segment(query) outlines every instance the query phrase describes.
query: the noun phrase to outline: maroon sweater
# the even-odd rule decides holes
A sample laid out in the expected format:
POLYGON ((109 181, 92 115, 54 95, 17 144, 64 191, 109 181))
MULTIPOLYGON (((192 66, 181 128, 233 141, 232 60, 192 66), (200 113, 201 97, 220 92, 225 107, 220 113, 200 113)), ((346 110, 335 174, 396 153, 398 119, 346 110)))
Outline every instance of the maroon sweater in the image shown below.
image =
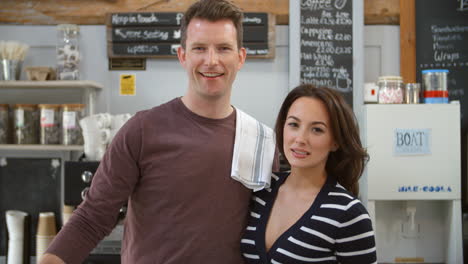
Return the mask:
POLYGON ((246 222, 251 191, 230 177, 230 173, 235 132, 235 112, 223 119, 210 119, 193 114, 178 98, 155 108, 137 113, 117 134, 100 164, 87 195, 87 200, 81 204, 50 246, 47 252, 57 255, 67 263, 80 263, 104 236, 111 231, 118 215, 118 211, 128 199, 128 209, 126 218, 122 254, 122 263, 132 264, 143 263, 172 264, 200 263, 235 264, 244 263, 240 251, 240 241, 246 222))

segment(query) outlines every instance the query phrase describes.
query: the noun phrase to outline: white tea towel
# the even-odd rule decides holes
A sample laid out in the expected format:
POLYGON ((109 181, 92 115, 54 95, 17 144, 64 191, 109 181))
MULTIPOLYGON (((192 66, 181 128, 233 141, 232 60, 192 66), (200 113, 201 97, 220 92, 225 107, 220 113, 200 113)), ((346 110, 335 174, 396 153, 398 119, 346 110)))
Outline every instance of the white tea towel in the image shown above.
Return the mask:
POLYGON ((245 186, 250 189, 257 191, 270 187, 273 161, 275 152, 275 135, 272 129, 268 127, 242 111, 236 108, 236 130, 232 163, 231 172, 231 177, 240 182, 245 186))

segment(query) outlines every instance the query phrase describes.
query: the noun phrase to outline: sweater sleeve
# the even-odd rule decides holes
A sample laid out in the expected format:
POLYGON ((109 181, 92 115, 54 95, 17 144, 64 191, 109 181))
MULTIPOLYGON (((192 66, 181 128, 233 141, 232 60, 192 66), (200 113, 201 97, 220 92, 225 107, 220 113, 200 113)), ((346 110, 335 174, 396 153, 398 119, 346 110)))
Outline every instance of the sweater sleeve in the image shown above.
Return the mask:
POLYGON ((376 249, 374 232, 373 229, 371 219, 364 206, 359 201, 345 213, 340 221, 341 225, 336 236, 336 254, 338 262, 343 264, 352 263, 360 263, 364 264, 377 263, 376 249))
POLYGON ((81 263, 88 256, 90 251, 107 235, 111 232, 117 222, 119 210, 127 201, 140 177, 139 162, 142 141, 141 134, 141 117, 142 113, 138 113, 132 118, 120 129, 107 150, 95 174, 86 198, 74 212, 71 218, 67 223, 60 231, 49 247, 47 253, 53 254, 58 256, 68 264, 72 263, 81 263))

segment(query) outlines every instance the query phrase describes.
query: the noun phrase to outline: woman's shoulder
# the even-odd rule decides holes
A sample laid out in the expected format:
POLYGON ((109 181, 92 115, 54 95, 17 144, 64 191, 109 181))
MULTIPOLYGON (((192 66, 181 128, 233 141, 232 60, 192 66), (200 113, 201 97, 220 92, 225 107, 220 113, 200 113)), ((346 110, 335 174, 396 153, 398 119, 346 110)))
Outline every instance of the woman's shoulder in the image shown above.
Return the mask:
POLYGON ((258 197, 267 199, 271 198, 272 194, 276 193, 279 187, 283 183, 285 179, 289 174, 289 172, 273 172, 271 175, 270 186, 263 189, 257 192, 253 192, 254 197, 258 197))
POLYGON ((355 196, 340 184, 335 182, 329 185, 325 194, 327 198, 326 199, 326 203, 330 204, 330 207, 334 207, 349 216, 354 216, 364 214, 368 214, 367 210, 359 198, 355 196))
POLYGON ((272 172, 271 179, 271 187, 272 189, 277 188, 282 184, 283 184, 287 177, 289 176, 290 172, 291 171, 284 171, 280 172, 272 172))

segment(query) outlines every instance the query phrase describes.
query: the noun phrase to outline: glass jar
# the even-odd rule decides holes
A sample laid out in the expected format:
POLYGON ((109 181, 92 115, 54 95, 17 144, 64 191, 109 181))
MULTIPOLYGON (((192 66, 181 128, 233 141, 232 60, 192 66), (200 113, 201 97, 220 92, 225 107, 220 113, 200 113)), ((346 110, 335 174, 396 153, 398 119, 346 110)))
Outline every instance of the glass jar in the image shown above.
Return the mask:
POLYGON ((60 124, 60 105, 54 104, 39 104, 40 120, 40 144, 60 144, 61 137, 60 136, 61 131, 60 124))
POLYGON ((57 41, 57 79, 62 80, 79 80, 79 64, 80 58, 79 45, 79 29, 78 25, 72 24, 61 24, 57 26, 57 34, 58 32, 57 41))
POLYGON ((403 81, 400 76, 381 76, 378 80, 378 85, 379 89, 378 96, 378 103, 385 104, 399 104, 404 103, 404 94, 405 96, 403 81))
POLYGON ((81 128, 78 121, 84 117, 84 104, 62 104, 62 144, 67 145, 83 145, 84 143, 82 132, 81 128))
POLYGON ((0 144, 8 144, 9 134, 9 105, 7 104, 0 104, 0 144))
POLYGON ((38 144, 38 122, 37 105, 33 104, 15 104, 14 107, 14 131, 13 144, 38 144))

